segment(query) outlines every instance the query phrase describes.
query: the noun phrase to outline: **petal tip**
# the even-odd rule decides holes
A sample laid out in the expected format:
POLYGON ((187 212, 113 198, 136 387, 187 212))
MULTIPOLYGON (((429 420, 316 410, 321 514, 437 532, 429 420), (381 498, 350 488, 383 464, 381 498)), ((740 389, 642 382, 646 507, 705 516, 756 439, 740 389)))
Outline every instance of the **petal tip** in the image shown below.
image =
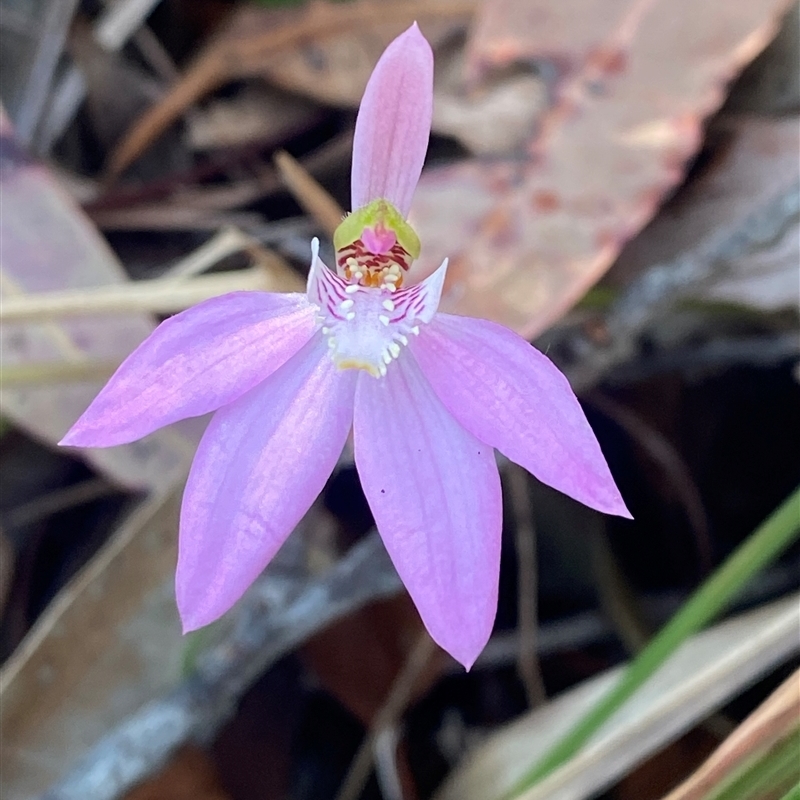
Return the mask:
POLYGON ((104 430, 97 430, 91 426, 85 426, 80 419, 62 438, 57 444, 62 447, 85 448, 105 448, 128 444, 138 438, 142 438, 145 434, 138 435, 114 429, 109 426, 104 430))
POLYGON ((96 433, 94 436, 81 425, 79 420, 67 432, 57 444, 63 447, 73 447, 77 448, 94 447, 102 447, 107 446, 104 442, 99 441, 96 433))
POLYGON ((627 506, 620 496, 618 503, 616 504, 614 509, 609 512, 614 515, 626 519, 630 520, 634 520, 634 517, 627 507, 627 506))
POLYGON ((417 24, 414 23, 388 45, 378 62, 367 84, 356 121, 351 180, 352 209, 356 210, 379 198, 389 200, 406 218, 424 162, 430 133, 433 98, 433 51, 417 24))
POLYGON ((204 608, 202 602, 190 601, 183 596, 184 592, 177 584, 177 575, 176 578, 176 602, 181 623, 183 636, 202 628, 210 624, 220 617, 222 613, 209 612, 209 608, 204 608))
POLYGON ((466 643, 460 643, 447 647, 445 647, 439 643, 455 660, 463 666, 467 673, 471 670, 484 648, 488 640, 488 636, 478 644, 466 643))
POLYGON ((588 502, 584 499, 580 497, 576 497, 575 499, 605 514, 633 520, 633 516, 629 510, 618 488, 609 473, 603 487, 602 498, 597 497, 594 502, 588 502))
POLYGON ((464 667, 467 672, 471 670, 490 638, 494 625, 494 620, 496 612, 496 601, 492 604, 494 611, 486 618, 491 620, 490 624, 481 623, 474 625, 475 620, 465 620, 463 627, 458 629, 452 628, 445 632, 439 630, 435 636, 428 627, 428 632, 433 640, 454 659, 464 667))
POLYGON ((187 618, 181 615, 181 623, 182 635, 185 636, 196 631, 205 626, 205 623, 187 618))
POLYGON ((633 518, 615 484, 611 483, 610 488, 605 481, 600 490, 588 491, 572 491, 560 490, 565 494, 580 503, 600 513, 632 520, 633 518))

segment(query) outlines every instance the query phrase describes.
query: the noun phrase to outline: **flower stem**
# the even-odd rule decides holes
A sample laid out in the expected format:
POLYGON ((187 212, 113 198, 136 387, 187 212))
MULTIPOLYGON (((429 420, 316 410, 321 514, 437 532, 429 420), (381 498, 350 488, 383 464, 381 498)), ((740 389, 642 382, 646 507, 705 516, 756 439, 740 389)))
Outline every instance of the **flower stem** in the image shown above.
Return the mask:
POLYGON ((764 567, 771 562, 793 541, 800 529, 800 486, 726 559, 726 560, 695 592, 672 618, 631 663, 618 682, 603 699, 575 724, 516 785, 510 796, 515 797, 532 786, 574 755, 612 715, 667 659, 686 639, 704 627, 727 606, 748 581, 764 567))

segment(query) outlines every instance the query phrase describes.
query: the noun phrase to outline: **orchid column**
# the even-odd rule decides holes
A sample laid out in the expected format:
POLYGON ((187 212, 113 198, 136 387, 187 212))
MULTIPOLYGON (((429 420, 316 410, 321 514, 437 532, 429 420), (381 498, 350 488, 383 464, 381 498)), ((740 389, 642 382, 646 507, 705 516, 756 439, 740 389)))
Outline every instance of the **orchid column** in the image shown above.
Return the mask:
POLYGON ((420 254, 420 241, 406 220, 425 157, 431 121, 433 56, 416 23, 387 47, 368 83, 356 123, 352 177, 353 209, 335 233, 336 272, 321 262, 314 239, 307 294, 234 293, 209 300, 164 322, 123 364, 63 440, 64 445, 105 447, 133 441, 170 422, 215 411, 194 458, 182 503, 176 595, 185 630, 200 628, 224 614, 263 570, 325 485, 352 428, 356 464, 369 505, 388 551, 432 638, 469 669, 488 639, 496 613, 502 516, 501 491, 494 447, 547 484, 602 512, 629 516, 588 423, 565 378, 548 359, 515 334, 492 322, 437 313, 447 263, 420 284, 408 280, 409 266, 420 254))

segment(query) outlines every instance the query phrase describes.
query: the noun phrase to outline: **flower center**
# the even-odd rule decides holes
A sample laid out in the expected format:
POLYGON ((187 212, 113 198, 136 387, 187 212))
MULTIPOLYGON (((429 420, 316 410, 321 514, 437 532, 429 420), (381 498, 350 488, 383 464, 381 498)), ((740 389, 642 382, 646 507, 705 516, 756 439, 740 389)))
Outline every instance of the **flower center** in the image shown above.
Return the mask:
POLYGON ((334 234, 337 269, 340 275, 365 287, 386 288, 391 285, 398 289, 402 286, 404 274, 419 255, 420 245, 417 235, 396 208, 386 200, 378 199, 346 216, 334 234))
POLYGON ((428 282, 424 282, 405 289, 397 290, 394 283, 389 281, 376 288, 363 285, 355 274, 350 282, 329 270, 315 257, 309 288, 309 299, 319 307, 318 320, 323 335, 327 340, 331 358, 340 369, 362 369, 377 378, 383 377, 394 360, 401 356, 411 337, 419 334, 421 325, 431 320, 438 304, 438 291, 432 296, 428 282))
POLYGON ((392 286, 396 289, 402 287, 404 272, 408 270, 413 260, 411 256, 397 241, 385 252, 376 252, 367 246, 368 235, 366 230, 364 236, 339 250, 336 256, 337 268, 346 278, 367 287, 386 288, 392 286))
POLYGON ((405 302, 402 296, 386 289, 367 288, 355 283, 344 284, 342 295, 337 292, 334 302, 324 309, 321 318, 323 335, 326 336, 331 357, 340 369, 363 369, 377 379, 387 374, 388 366, 401 355, 403 348, 408 345, 409 336, 417 335, 420 329, 416 321, 412 304, 405 302))
POLYGON ((425 281, 408 288, 402 287, 404 274, 421 252, 417 235, 398 210, 385 199, 377 199, 347 216, 334 233, 337 273, 330 271, 318 258, 318 241, 312 242, 312 268, 309 276, 308 299, 319 308, 318 320, 333 360, 340 369, 362 369, 377 378, 387 375, 387 369, 409 343, 409 337, 420 334, 420 325, 430 321, 437 310, 446 265, 425 281))

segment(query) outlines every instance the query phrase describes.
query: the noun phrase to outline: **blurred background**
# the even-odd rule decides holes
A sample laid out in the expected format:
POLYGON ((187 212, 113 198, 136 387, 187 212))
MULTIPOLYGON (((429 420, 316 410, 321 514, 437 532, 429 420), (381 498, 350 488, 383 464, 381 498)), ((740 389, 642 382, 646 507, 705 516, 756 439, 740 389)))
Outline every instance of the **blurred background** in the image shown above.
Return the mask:
MULTIPOLYGON (((788 0, 264 0, 0 0, 0 254, 2 301, 0 428, 0 764, 3 800, 359 800, 501 800, 697 587, 800 482, 800 166, 800 14, 788 0), (113 450, 65 451, 55 446, 123 358, 165 317, 208 297, 239 289, 302 291, 313 235, 327 242, 348 203, 354 114, 368 77, 384 46, 416 19, 437 56, 433 136, 411 217, 423 243, 422 268, 451 259, 443 309, 499 321, 530 339, 566 372, 581 400, 635 521, 602 517, 502 462, 505 514, 500 601, 494 636, 469 674, 432 645, 379 540, 352 464, 345 455, 323 494, 263 576, 225 619, 182 638, 172 592, 181 484, 206 420, 193 420, 113 450)), ((697 636, 571 761, 551 788, 525 798, 632 800, 783 797, 792 781, 730 784, 758 756, 797 746, 800 550, 795 542, 741 589, 725 623, 697 636), (730 746, 702 789, 695 769, 725 741, 730 746)))

